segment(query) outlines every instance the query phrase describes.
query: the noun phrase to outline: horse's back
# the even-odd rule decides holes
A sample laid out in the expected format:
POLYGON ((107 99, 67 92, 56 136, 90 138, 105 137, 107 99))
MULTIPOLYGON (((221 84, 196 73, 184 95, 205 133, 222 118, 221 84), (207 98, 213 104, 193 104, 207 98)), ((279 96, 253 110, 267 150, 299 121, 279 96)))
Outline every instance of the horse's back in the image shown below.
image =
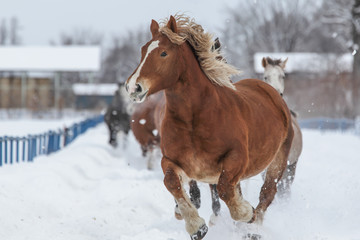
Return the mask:
POLYGON ((269 120, 273 117, 281 118, 283 122, 286 126, 290 124, 291 119, 290 112, 285 102, 278 92, 270 85, 260 80, 256 79, 244 79, 234 84, 239 95, 245 100, 248 105, 253 111, 253 113, 258 113, 259 116, 264 116, 269 120))

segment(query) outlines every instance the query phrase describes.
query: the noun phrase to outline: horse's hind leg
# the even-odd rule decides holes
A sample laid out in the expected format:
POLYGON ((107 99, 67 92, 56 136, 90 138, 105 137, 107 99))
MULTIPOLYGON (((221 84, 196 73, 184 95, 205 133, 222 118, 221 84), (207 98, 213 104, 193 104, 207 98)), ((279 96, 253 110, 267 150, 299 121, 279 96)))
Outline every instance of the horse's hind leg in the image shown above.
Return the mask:
POLYGON ((219 195, 217 189, 217 185, 215 184, 209 184, 210 189, 211 191, 212 205, 212 209, 213 213, 210 217, 209 224, 211 226, 215 225, 217 221, 217 217, 219 216, 220 209, 221 207, 219 199, 219 195))
POLYGON ((196 181, 195 180, 191 180, 189 183, 190 189, 189 188, 190 197, 191 201, 197 209, 199 209, 201 205, 201 200, 200 189, 199 189, 196 181))
POLYGON ((154 155, 154 146, 149 146, 148 149, 146 156, 147 154, 147 169, 149 170, 153 170, 155 166, 156 157, 154 155))
POLYGON ((266 172, 265 180, 260 193, 259 199, 259 203, 255 210, 256 214, 256 220, 258 223, 262 223, 264 215, 266 210, 273 200, 277 191, 277 184, 281 178, 285 169, 286 169, 289 152, 291 146, 292 136, 288 137, 281 147, 272 163, 269 166, 266 172))
POLYGON ((291 186, 294 180, 297 162, 294 163, 290 165, 287 165, 286 169, 283 174, 281 179, 277 185, 278 195, 278 196, 283 197, 285 197, 289 195, 291 190, 291 186))
POLYGON ((282 177, 277 186, 278 190, 278 196, 283 197, 287 197, 290 195, 291 191, 291 186, 294 180, 295 176, 296 168, 300 155, 302 151, 302 135, 301 130, 296 118, 292 115, 292 126, 294 131, 294 135, 288 159, 288 164, 286 169, 282 177))
POLYGON ((189 233, 192 240, 198 240, 202 239, 205 235, 207 233, 208 229, 203 218, 200 217, 197 210, 186 193, 183 185, 184 183, 180 174, 182 171, 179 167, 167 159, 163 157, 161 163, 163 171, 165 175, 164 179, 164 183, 169 192, 173 195, 180 211, 181 215, 184 219, 187 232, 189 233))
POLYGON ((109 137, 109 144, 111 145, 115 148, 116 148, 118 144, 117 141, 117 137, 118 131, 117 131, 112 127, 109 125, 110 136, 109 137))
POLYGON ((221 205, 220 207, 219 197, 217 189, 216 184, 209 184, 211 192, 212 203, 212 207, 213 213, 215 216, 218 216, 220 211, 221 205))

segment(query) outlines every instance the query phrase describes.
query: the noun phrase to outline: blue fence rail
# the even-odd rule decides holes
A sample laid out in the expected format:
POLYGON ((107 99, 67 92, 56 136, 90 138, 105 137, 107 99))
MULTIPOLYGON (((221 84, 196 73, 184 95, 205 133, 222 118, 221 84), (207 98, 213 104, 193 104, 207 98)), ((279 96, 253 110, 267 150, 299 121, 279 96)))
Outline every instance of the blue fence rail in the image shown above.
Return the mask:
POLYGON ((56 152, 65 147, 73 141, 80 135, 84 133, 89 129, 101 123, 104 119, 103 115, 99 115, 74 124, 61 130, 55 131, 49 131, 45 133, 36 135, 29 135, 25 137, 18 137, 6 136, 0 137, 0 167, 4 164, 10 164, 22 162, 32 162, 36 156, 43 155, 47 155, 56 152))
POLYGON ((326 130, 337 130, 344 131, 352 129, 357 130, 359 123, 356 121, 350 119, 340 118, 342 119, 324 118, 312 118, 310 119, 305 119, 299 120, 300 127, 303 128, 311 129, 326 130))

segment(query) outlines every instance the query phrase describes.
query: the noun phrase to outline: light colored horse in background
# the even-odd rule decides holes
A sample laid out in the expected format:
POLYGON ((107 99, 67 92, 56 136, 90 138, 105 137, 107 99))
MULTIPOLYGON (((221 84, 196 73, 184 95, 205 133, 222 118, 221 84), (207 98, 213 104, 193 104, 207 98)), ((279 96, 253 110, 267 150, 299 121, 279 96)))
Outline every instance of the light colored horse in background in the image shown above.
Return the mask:
MULTIPOLYGON (((287 169, 285 170, 281 179, 278 184, 278 196, 287 196, 290 192, 290 188, 294 180, 295 176, 296 168, 299 157, 302 151, 302 133, 295 114, 292 110, 291 112, 292 121, 292 125, 294 132, 294 136, 288 159, 287 169)), ((284 71, 288 58, 282 62, 281 59, 272 59, 269 57, 262 59, 262 65, 265 69, 264 73, 263 80, 272 86, 283 96, 284 91, 285 87, 285 75, 284 71)))

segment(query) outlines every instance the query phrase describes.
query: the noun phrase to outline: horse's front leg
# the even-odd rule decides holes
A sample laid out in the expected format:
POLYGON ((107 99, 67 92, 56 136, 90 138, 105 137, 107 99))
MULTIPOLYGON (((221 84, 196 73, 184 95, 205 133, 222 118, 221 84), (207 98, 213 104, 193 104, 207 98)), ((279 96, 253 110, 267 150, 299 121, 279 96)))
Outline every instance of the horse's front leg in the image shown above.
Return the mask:
POLYGON ((164 174, 164 184, 168 190, 173 196, 178 205, 178 208, 181 214, 185 221, 186 230, 190 235, 192 240, 199 240, 203 238, 207 232, 208 229, 203 218, 200 217, 197 210, 186 193, 183 185, 184 183, 180 174, 182 171, 179 167, 164 157, 163 156, 161 164, 164 174))
MULTIPOLYGON (((241 192, 240 185, 239 181, 244 171, 244 166, 240 164, 242 160, 242 157, 247 157, 246 151, 242 151, 240 155, 238 152, 229 153, 227 157, 223 161, 223 166, 222 171, 220 175, 217 187, 218 192, 220 197, 227 205, 229 209, 232 218, 237 221, 248 222, 253 222, 255 218, 255 213, 253 208, 250 203, 243 199, 241 192)), ((243 161, 247 161, 244 158, 243 161)))
MULTIPOLYGON (((201 205, 200 190, 197 185, 197 183, 195 180, 191 180, 189 183, 190 190, 189 191, 190 195, 190 199, 194 206, 198 209, 199 209, 201 205)), ((176 219, 181 220, 183 220, 183 218, 181 215, 178 204, 175 200, 176 204, 175 209, 175 215, 176 219)))

